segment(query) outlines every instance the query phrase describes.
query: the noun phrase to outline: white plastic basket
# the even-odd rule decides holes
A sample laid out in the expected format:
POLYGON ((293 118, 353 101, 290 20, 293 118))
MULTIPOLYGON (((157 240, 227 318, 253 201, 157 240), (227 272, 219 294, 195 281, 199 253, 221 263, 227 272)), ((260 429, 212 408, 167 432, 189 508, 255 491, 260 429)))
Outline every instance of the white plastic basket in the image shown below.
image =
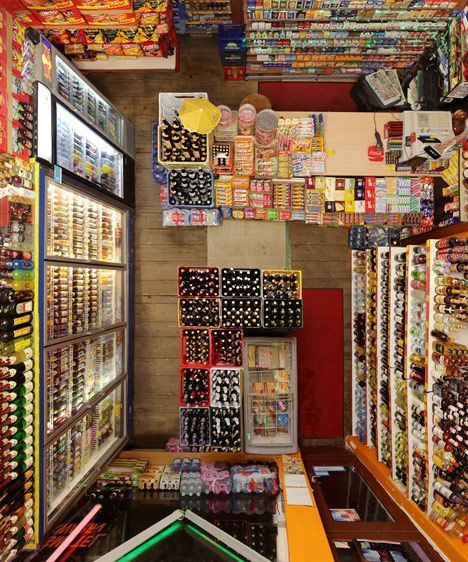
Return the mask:
POLYGON ((175 115, 176 111, 178 111, 185 99, 190 99, 203 98, 208 99, 208 94, 204 92, 172 93, 173 92, 163 92, 159 94, 159 124, 161 124, 163 120, 167 118, 171 120, 175 115))

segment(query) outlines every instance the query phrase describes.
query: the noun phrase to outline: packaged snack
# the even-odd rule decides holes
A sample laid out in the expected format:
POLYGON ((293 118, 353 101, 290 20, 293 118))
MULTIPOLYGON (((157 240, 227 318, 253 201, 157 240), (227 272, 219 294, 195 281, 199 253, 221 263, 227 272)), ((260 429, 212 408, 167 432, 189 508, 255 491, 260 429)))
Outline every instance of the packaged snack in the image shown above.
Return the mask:
POLYGON ((249 465, 245 466, 237 465, 233 465, 230 470, 232 479, 232 489, 233 493, 264 493, 273 495, 279 492, 278 476, 276 470, 264 465, 249 465))
POLYGON ((131 56, 135 57, 138 56, 142 56, 143 52, 140 45, 135 43, 129 43, 121 45, 122 53, 125 56, 131 56))
POLYGON ((231 478, 228 465, 227 463, 202 463, 201 471, 202 489, 203 493, 207 494, 211 493, 218 494, 223 493, 230 494, 232 487, 231 478))

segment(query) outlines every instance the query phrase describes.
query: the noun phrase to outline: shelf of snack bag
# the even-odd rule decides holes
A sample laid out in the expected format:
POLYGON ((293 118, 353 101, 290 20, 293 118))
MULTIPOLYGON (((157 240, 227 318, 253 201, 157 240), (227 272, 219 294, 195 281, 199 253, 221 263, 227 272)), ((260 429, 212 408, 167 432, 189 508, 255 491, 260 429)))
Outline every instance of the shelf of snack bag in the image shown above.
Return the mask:
POLYGON ((171 4, 170 0, 143 1, 119 0, 103 0, 97 3, 86 0, 75 1, 65 9, 50 9, 38 0, 27 0, 20 5, 11 1, 11 13, 21 21, 43 33, 51 42, 62 47, 66 56, 78 64, 90 69, 119 68, 136 68, 140 65, 166 68, 171 69, 171 65, 158 59, 169 59, 173 70, 175 66, 173 54, 176 47, 176 35, 171 4))
POLYGON ((466 474, 463 470, 466 449, 463 423, 465 414, 467 389, 466 370, 468 363, 468 345, 467 304, 468 284, 464 273, 468 248, 466 232, 454 237, 427 241, 426 246, 427 261, 426 278, 427 306, 426 361, 426 389, 427 405, 426 426, 428 449, 427 513, 432 521, 459 543, 464 536, 465 555, 468 547, 465 541, 468 512, 462 498, 467 485, 466 474))
POLYGON ((402 68, 414 66, 427 47, 433 44, 440 32, 444 30, 447 20, 457 3, 400 4, 397 9, 391 2, 376 7, 372 4, 354 3, 304 2, 300 6, 290 7, 279 1, 268 2, 247 0, 244 6, 244 15, 247 27, 247 41, 248 53, 247 78, 279 78, 283 76, 289 79, 326 76, 357 76, 383 68, 402 68))

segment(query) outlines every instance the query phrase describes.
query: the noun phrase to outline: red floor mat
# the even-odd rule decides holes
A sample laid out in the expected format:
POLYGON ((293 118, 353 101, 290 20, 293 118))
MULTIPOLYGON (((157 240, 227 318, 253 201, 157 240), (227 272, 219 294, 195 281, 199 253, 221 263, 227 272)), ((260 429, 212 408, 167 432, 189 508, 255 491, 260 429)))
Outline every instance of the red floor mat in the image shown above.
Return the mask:
POLYGON ((343 436, 343 299, 342 289, 304 289, 303 294, 304 318, 304 327, 294 334, 297 338, 299 438, 334 438, 343 436))
POLYGON ((349 93, 355 83, 333 83, 311 82, 259 82, 258 89, 259 93, 264 95, 270 99, 273 109, 279 111, 319 111, 350 112, 359 111, 359 109, 351 97, 349 93))

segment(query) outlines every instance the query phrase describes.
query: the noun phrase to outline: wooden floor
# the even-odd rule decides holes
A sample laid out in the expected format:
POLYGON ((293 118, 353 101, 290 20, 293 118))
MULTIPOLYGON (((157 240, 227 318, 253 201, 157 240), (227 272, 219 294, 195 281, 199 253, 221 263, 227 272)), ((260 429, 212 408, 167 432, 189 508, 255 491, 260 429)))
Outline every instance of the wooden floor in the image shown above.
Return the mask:
MULTIPOLYGON (((176 92, 198 91, 206 92, 215 104, 224 104, 237 109, 244 96, 257 91, 257 82, 224 82, 215 39, 184 38, 181 48, 180 73, 135 72, 91 74, 88 78, 134 123, 136 130, 136 212, 135 235, 135 347, 134 384, 134 428, 136 445, 140 447, 162 445, 167 438, 178 434, 179 374, 180 343, 177 324, 176 269, 178 265, 205 265, 207 260, 207 228, 162 228, 158 185, 153 181, 151 167, 151 126, 158 116, 158 94, 165 91, 176 92)), ((349 253, 346 243, 347 235, 344 229, 321 228, 293 222, 289 228, 291 265, 304 270, 304 288, 330 287, 344 289, 345 359, 345 435, 350 432, 350 353, 349 349, 350 287, 349 253)))

